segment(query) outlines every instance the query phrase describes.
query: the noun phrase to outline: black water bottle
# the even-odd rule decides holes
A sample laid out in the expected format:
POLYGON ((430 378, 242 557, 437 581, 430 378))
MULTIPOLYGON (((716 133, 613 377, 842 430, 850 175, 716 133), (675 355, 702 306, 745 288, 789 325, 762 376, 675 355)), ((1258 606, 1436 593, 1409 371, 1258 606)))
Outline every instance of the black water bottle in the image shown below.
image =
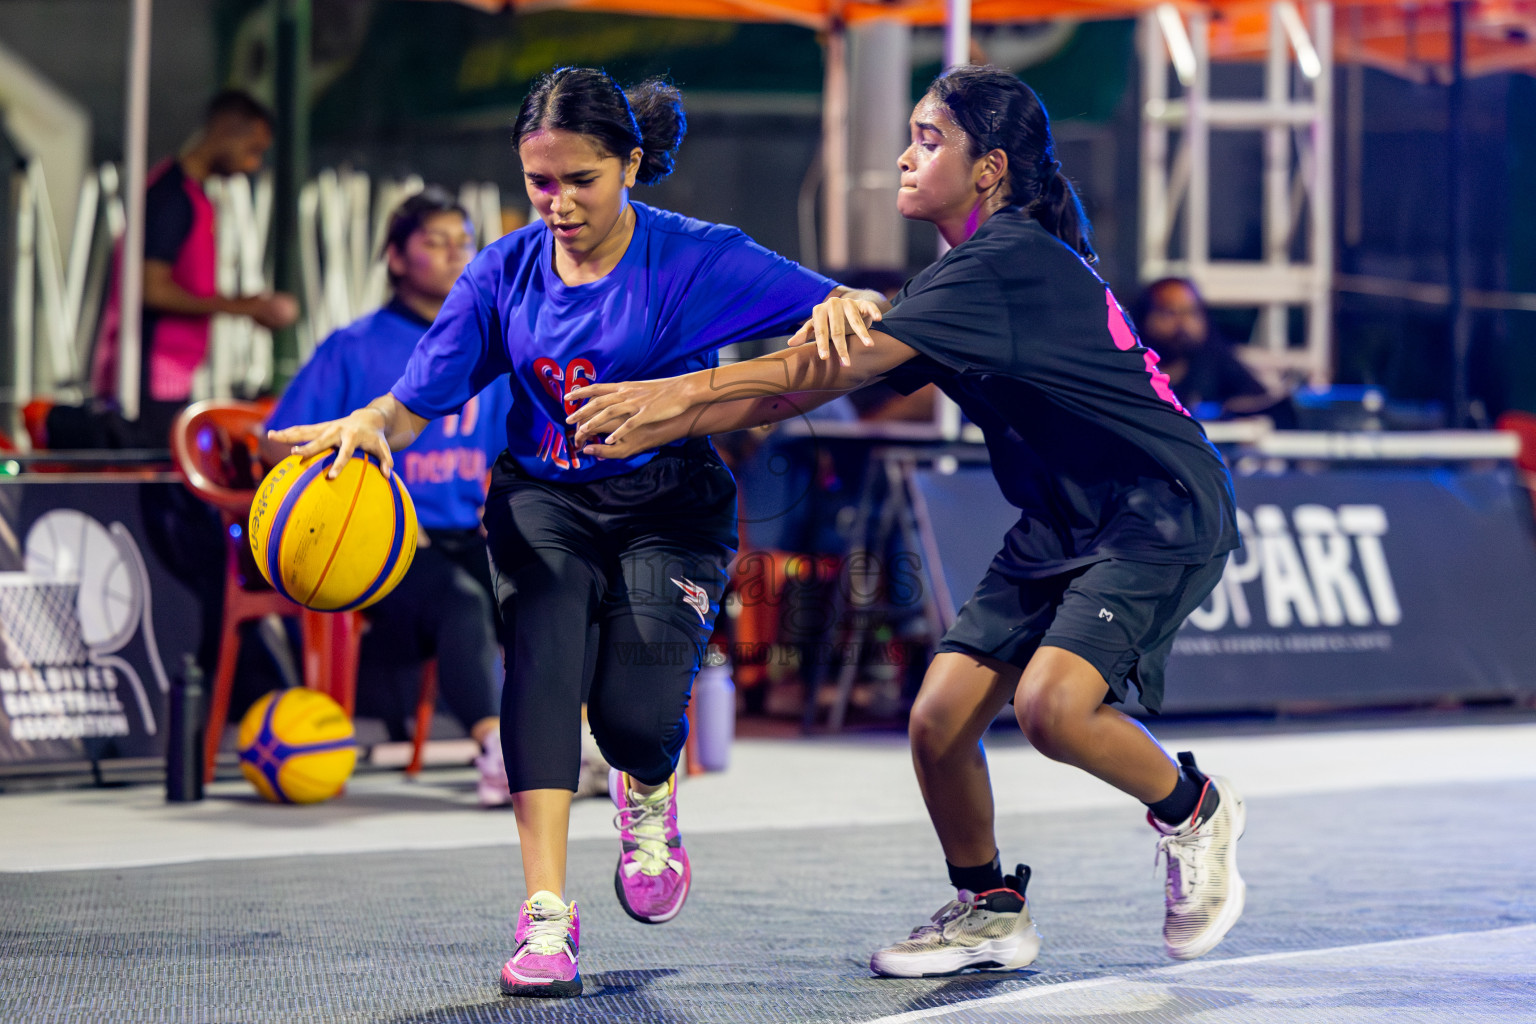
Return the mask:
POLYGON ((169 695, 166 756, 166 794, 168 802, 191 802, 203 799, 203 746, 205 710, 202 671, 191 653, 185 655, 182 674, 173 682, 169 695))

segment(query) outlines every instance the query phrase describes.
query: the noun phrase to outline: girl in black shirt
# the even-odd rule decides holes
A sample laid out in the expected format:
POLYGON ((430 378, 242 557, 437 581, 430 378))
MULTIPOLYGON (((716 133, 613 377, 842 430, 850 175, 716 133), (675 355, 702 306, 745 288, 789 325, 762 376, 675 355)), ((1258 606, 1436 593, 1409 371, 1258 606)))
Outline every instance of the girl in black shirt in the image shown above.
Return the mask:
POLYGON ((1155 353, 1141 345, 1114 296, 1092 269, 1087 220, 1053 153, 1048 118, 1036 95, 1013 75, 994 67, 965 66, 939 77, 913 112, 897 202, 903 216, 933 222, 953 249, 905 286, 889 309, 841 298, 824 302, 795 340, 817 342, 739 364, 667 380, 589 386, 571 394, 587 404, 572 416, 590 455, 620 457, 675 439, 780 420, 878 377, 906 391, 934 381, 982 428, 1001 490, 1021 512, 989 570, 942 641, 911 711, 910 733, 918 779, 958 894, 926 924, 871 959, 876 974, 929 977, 968 969, 1013 970, 1032 962, 1040 944, 1024 897, 1029 868, 1004 876, 994 836, 992 793, 981 739, 997 713, 1011 700, 1024 735, 1046 756, 1075 765, 1144 802, 1168 863, 1164 947, 1173 958, 1196 958, 1214 947, 1241 915, 1245 889, 1235 864, 1235 844, 1246 823, 1242 800, 1226 780, 1201 773, 1188 753, 1175 760, 1134 720, 1111 706, 1136 688, 1139 701, 1154 712, 1161 703, 1163 667, 1176 630, 1219 582, 1228 552, 1239 545, 1230 478, 1220 457, 1173 394, 1155 353), (826 359, 828 341, 842 342, 851 331, 864 343, 852 361, 826 359))

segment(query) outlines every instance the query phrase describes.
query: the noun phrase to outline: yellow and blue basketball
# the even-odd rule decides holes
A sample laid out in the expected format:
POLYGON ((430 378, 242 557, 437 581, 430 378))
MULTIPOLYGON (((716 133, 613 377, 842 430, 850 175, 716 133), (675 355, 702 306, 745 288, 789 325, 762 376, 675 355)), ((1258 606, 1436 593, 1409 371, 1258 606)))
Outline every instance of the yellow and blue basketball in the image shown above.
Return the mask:
POLYGON ((321 691, 297 688, 270 692, 253 705, 241 721, 238 744, 241 771, 266 801, 305 804, 329 799, 341 791, 353 771, 357 755, 352 722, 339 704, 321 691))
POLYGON ((416 549, 418 523, 413 503, 397 474, 384 475, 373 455, 356 454, 333 480, 326 475, 336 452, 329 451, 303 459, 292 455, 282 461, 264 478, 253 500, 248 523, 249 543, 259 569, 273 587, 300 605, 319 611, 344 611, 366 607, 389 593, 407 573, 416 549))

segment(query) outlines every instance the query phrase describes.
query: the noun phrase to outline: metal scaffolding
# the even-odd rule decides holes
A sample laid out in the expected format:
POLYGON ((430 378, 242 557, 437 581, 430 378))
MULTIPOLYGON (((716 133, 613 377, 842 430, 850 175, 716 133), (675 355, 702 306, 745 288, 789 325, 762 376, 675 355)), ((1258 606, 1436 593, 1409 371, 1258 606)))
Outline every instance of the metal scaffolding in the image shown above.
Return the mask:
MULTIPOLYGON (((1185 14, 1169 3, 1141 16, 1140 37, 1143 77, 1141 169, 1141 252, 1139 272, 1143 284, 1168 275, 1193 279, 1211 306, 1257 308, 1259 315, 1244 359, 1260 371, 1302 377, 1315 386, 1327 385, 1332 375, 1331 301, 1333 280, 1333 8, 1329 2, 1305 3, 1306 18, 1296 3, 1286 0, 1268 5, 1268 42, 1262 99, 1213 97, 1211 81, 1212 19, 1205 9, 1185 14), (1213 131, 1256 131, 1263 134, 1263 226, 1263 254, 1259 260, 1212 259, 1210 251, 1210 136, 1213 131), (1291 310, 1302 309, 1304 326, 1298 338, 1291 338, 1291 310)), ((1223 188, 1245 187, 1239 182, 1222 181, 1223 188)))

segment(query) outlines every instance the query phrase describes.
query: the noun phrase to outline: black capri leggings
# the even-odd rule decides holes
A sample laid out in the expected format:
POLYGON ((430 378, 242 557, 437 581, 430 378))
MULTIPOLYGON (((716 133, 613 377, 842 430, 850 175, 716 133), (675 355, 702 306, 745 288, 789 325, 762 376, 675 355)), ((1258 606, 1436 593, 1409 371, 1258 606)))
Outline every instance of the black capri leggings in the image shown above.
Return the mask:
POLYGON ((485 517, 507 670, 502 702, 502 741, 510 790, 576 789, 580 767, 581 705, 585 701, 593 735, 608 762, 648 786, 662 782, 673 772, 687 736, 686 710, 692 683, 714 623, 736 541, 735 483, 707 439, 669 448, 636 471, 587 483, 559 484, 526 477, 505 453, 495 466, 485 517))

